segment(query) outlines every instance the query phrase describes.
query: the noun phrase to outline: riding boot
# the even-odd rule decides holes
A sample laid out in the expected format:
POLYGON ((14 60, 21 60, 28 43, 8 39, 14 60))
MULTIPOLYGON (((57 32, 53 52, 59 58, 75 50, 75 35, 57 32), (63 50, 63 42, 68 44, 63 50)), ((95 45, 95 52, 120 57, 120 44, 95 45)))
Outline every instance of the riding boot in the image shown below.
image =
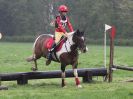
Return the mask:
POLYGON ((53 52, 56 45, 57 44, 53 44, 52 47, 49 52, 47 56, 46 66, 47 64, 48 66, 51 62, 52 56, 52 52, 53 52))
POLYGON ((50 50, 47 56, 47 59, 50 60, 51 60, 51 56, 52 52, 50 50))

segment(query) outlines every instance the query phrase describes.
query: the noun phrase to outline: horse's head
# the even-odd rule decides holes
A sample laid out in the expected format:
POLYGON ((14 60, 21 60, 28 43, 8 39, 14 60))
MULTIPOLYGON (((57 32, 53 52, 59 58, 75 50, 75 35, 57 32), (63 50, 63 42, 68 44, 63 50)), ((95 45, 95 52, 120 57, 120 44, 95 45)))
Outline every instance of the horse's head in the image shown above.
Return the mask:
POLYGON ((82 51, 80 52, 86 53, 84 52, 88 51, 88 49, 85 43, 84 32, 82 32, 78 30, 76 31, 75 32, 72 39, 73 39, 73 41, 75 44, 79 49, 80 50, 82 51))

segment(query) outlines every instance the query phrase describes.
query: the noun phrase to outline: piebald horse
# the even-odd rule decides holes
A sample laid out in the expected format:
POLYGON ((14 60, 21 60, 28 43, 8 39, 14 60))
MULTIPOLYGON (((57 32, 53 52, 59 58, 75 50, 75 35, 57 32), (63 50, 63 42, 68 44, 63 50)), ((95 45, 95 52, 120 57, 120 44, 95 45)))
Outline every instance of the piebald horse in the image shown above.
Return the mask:
MULTIPOLYGON (((84 53, 89 49, 86 46, 84 36, 84 32, 80 32, 78 29, 77 31, 71 32, 66 35, 68 36, 66 41, 62 44, 62 46, 60 50, 56 52, 56 55, 58 59, 54 58, 52 60, 56 62, 59 62, 61 64, 61 68, 62 74, 61 72, 62 82, 62 87, 65 87, 66 83, 65 82, 65 69, 67 65, 72 65, 73 70, 75 78, 76 85, 79 87, 83 87, 80 84, 80 82, 78 76, 77 68, 78 64, 78 57, 79 55, 78 50, 79 50, 84 53)), ((38 37, 37 38, 34 43, 33 48, 33 55, 31 57, 27 58, 28 63, 29 62, 34 61, 35 66, 31 68, 34 70, 37 70, 37 59, 41 58, 42 57, 46 58, 48 53, 48 49, 45 45, 48 43, 48 39, 52 38, 52 35, 44 34, 43 34, 38 37)))

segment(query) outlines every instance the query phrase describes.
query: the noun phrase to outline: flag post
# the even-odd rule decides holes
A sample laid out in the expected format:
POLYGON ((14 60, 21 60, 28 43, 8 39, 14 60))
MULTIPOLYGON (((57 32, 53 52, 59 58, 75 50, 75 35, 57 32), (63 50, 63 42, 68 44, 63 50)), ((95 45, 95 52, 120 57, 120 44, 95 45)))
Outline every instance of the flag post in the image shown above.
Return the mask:
POLYGON ((104 38, 104 65, 106 69, 106 31, 112 28, 110 25, 105 24, 105 25, 104 38))
POLYGON ((0 39, 2 39, 2 33, 0 33, 0 39))
POLYGON ((106 29, 104 32, 104 65, 106 69, 106 29))

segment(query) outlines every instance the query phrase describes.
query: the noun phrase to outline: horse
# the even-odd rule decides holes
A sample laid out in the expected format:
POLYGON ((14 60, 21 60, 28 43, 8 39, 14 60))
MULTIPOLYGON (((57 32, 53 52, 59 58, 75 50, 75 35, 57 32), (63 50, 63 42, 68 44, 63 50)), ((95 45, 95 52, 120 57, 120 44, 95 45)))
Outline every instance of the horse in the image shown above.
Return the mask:
MULTIPOLYGON (((80 83, 80 81, 78 77, 77 66, 78 68, 78 61, 79 53, 78 49, 79 50, 83 53, 87 52, 88 50, 87 46, 86 45, 84 36, 84 32, 82 32, 78 30, 76 30, 76 31, 68 33, 67 34, 67 38, 65 42, 61 45, 62 47, 56 52, 54 53, 58 56, 56 58, 52 58, 52 61, 59 62, 61 65, 61 70, 62 84, 61 82, 62 87, 65 87, 66 86, 65 79, 65 69, 67 65, 72 65, 72 67, 74 74, 75 78, 75 82, 77 86, 78 87, 82 87, 80 83)), ((33 70, 37 70, 38 69, 37 66, 37 60, 42 57, 46 58, 49 51, 48 47, 46 46, 49 42, 51 37, 52 39, 53 37, 53 35, 47 34, 43 34, 38 37, 37 38, 34 43, 33 48, 33 55, 31 57, 27 58, 28 63, 29 62, 34 61, 34 66, 32 68, 33 70)))

